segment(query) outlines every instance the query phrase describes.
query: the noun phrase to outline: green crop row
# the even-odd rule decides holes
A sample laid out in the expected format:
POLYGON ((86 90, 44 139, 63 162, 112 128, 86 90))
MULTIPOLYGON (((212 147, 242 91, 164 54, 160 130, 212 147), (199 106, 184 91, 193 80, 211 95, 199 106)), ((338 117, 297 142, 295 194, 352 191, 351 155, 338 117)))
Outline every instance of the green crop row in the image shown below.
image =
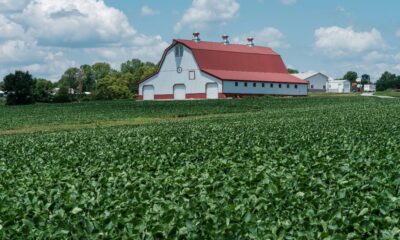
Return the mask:
POLYGON ((278 100, 260 100, 257 106, 264 110, 241 115, 175 123, 154 124, 134 127, 120 127, 37 134, 0 136, 0 239, 400 239, 400 102, 396 100, 362 99, 353 102, 337 99, 304 100, 300 99, 278 100))
POLYGON ((141 118, 176 118, 192 116, 198 116, 214 114, 257 112, 264 110, 278 110, 285 109, 302 108, 315 105, 319 107, 329 106, 333 103, 338 103, 346 105, 352 104, 356 102, 363 105, 372 104, 378 104, 374 99, 368 99, 353 97, 333 97, 329 98, 297 98, 293 99, 271 98, 246 99, 240 100, 210 101, 152 102, 136 102, 131 100, 101 101, 86 102, 66 104, 39 104, 27 106, 5 106, 0 104, 0 130, 6 130, 45 126, 53 126, 81 124, 90 124, 96 122, 102 122, 126 120, 141 118))

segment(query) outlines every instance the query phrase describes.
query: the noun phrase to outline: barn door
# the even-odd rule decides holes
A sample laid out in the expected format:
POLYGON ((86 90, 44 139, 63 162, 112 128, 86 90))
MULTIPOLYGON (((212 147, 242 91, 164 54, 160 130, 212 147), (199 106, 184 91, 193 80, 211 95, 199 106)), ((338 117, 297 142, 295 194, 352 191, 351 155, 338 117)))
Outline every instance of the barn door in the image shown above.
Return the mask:
POLYGON ((208 83, 206 86, 207 99, 218 99, 218 84, 216 83, 208 83))
POLYGON ((148 86, 143 86, 143 100, 154 100, 154 87, 150 85, 146 85, 148 86))
POLYGON ((184 84, 179 84, 174 86, 174 99, 177 100, 185 100, 186 98, 186 88, 184 84))

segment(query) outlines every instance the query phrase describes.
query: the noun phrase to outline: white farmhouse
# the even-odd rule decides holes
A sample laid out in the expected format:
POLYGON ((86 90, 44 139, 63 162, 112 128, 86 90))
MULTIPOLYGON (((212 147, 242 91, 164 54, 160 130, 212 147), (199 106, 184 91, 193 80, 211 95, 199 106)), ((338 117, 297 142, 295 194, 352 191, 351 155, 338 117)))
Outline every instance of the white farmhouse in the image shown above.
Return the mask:
POLYGON ((306 81, 309 83, 308 87, 310 92, 326 92, 327 90, 327 86, 329 78, 328 76, 322 73, 318 72, 304 72, 306 73, 292 74, 296 77, 306 81))
POLYGON ((248 45, 236 44, 230 44, 228 36, 224 35, 222 43, 200 41, 199 33, 194 33, 194 40, 175 40, 165 51, 160 62, 156 73, 139 83, 139 91, 138 100, 167 100, 172 99, 176 100, 193 99, 221 99, 251 95, 253 96, 270 95, 301 96, 308 96, 307 82, 289 74, 285 65, 280 56, 270 48, 266 47, 255 46, 251 37, 248 45))
POLYGON ((333 93, 350 93, 351 91, 351 85, 350 81, 346 80, 339 80, 329 79, 328 86, 328 92, 333 93))

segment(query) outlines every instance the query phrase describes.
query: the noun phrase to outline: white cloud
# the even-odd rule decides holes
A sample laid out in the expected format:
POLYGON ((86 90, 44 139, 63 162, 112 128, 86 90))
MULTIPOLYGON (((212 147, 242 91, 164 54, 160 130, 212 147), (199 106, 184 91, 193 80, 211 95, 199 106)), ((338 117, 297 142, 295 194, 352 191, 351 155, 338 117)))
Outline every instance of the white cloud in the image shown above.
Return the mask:
POLYGON ((367 50, 377 49, 381 49, 385 48, 385 44, 383 39, 379 31, 374 28, 370 31, 364 32, 358 32, 354 31, 352 27, 344 28, 333 26, 332 27, 320 28, 315 31, 315 47, 320 50, 324 53, 334 57, 340 56, 344 56, 348 55, 352 53, 359 53, 363 52, 367 50))
POLYGON ((169 44, 162 40, 161 36, 157 36, 151 37, 144 35, 139 35, 132 40, 132 44, 130 45, 119 47, 107 47, 91 48, 85 49, 85 52, 93 56, 94 56, 95 61, 110 61, 113 65, 117 67, 121 62, 125 61, 134 57, 140 59, 144 61, 150 61, 155 62, 159 61, 161 57, 161 53, 167 48, 169 44))
POLYGON ((383 53, 382 53, 378 51, 372 51, 365 55, 363 59, 368 62, 373 62, 386 61, 391 59, 392 57, 390 55, 383 53))
POLYGON ((174 30, 177 33, 181 31, 183 27, 188 27, 193 30, 197 30, 205 28, 211 24, 223 24, 230 19, 234 18, 238 14, 240 7, 239 3, 235 0, 193 0, 191 7, 187 10, 179 22, 175 25, 174 30))
POLYGON ((28 27, 28 33, 38 39, 39 43, 54 46, 89 46, 99 44, 104 44, 117 43, 125 39, 133 36, 136 32, 130 25, 126 16, 120 10, 106 6, 103 1, 89 0, 33 0, 16 19, 28 27))
POLYGON ((89 64, 99 61, 111 62, 118 67, 121 62, 134 58, 139 58, 145 61, 158 61, 163 51, 169 45, 159 36, 150 36, 137 32, 123 12, 117 9, 107 6, 103 0, 32 0, 28 1, 16 0, 0 0, 1 11, 0 18, 0 62, 2 66, 0 70, 0 79, 6 74, 17 69, 31 71, 35 77, 44 77, 53 80, 58 80, 61 75, 67 68, 84 64, 89 64), (3 7, 7 5, 7 12, 3 7))
POLYGON ((0 12, 9 12, 18 11, 22 9, 26 6, 29 1, 30 0, 0 0, 0 12))
POLYGON ((3 15, 0 14, 0 40, 9 39, 13 39, 21 37, 23 37, 25 33, 24 28, 20 25, 12 21, 3 15))
POLYGON ((144 16, 151 16, 158 15, 161 13, 157 10, 153 9, 148 6, 143 6, 141 9, 141 15, 144 16))
POLYGON ((398 54, 394 56, 395 61, 400 61, 400 53, 398 53, 398 54))
POLYGON ((298 1, 296 0, 281 0, 281 2, 285 5, 292 5, 296 3, 298 1))
POLYGON ((272 27, 265 27, 260 31, 256 32, 254 31, 247 34, 243 34, 243 35, 239 37, 235 37, 233 41, 236 43, 246 44, 247 42, 247 37, 254 37, 254 41, 256 45, 264 45, 273 48, 288 48, 291 46, 286 41, 285 37, 283 33, 277 29, 272 27))

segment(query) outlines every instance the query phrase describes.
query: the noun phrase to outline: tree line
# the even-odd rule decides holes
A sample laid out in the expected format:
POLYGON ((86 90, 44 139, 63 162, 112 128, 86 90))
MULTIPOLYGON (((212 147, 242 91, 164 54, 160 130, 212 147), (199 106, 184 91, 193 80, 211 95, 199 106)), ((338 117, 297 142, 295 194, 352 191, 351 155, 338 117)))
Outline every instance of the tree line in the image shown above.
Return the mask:
POLYGON ((6 76, 0 84, 0 90, 7 92, 7 97, 6 104, 10 105, 29 104, 40 102, 50 103, 55 102, 67 102, 89 100, 99 100, 128 99, 133 98, 138 92, 138 83, 142 80, 156 71, 156 65, 150 62, 143 62, 138 59, 133 59, 121 64, 120 70, 113 69, 109 63, 96 63, 92 65, 83 65, 78 68, 70 68, 66 70, 58 81, 54 83, 48 80, 39 78, 34 78, 29 72, 17 71, 6 76))

